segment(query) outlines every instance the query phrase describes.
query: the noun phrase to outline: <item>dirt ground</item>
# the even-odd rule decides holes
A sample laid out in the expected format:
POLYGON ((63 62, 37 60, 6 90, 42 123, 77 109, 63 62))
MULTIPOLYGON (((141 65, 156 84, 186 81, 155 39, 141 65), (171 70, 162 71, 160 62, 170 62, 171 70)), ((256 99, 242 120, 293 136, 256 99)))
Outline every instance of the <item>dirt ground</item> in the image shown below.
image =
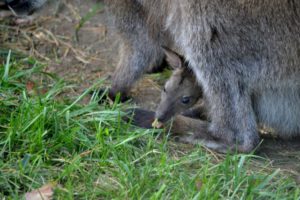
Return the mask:
MULTIPOLYGON (((9 30, 9 35, 0 34, 0 41, 4 47, 17 48, 25 53, 36 57, 48 65, 47 71, 56 73, 71 83, 77 84, 72 95, 76 93, 80 93, 86 88, 92 85, 97 80, 101 78, 109 78, 114 70, 118 60, 118 48, 119 42, 118 37, 111 32, 107 25, 107 19, 104 12, 99 11, 97 15, 88 20, 79 31, 77 41, 75 30, 83 16, 84 16, 96 5, 94 0, 59 0, 47 7, 35 16, 36 17, 31 24, 20 26, 13 26, 10 24, 0 24, 1 28, 9 30), (13 35, 18 46, 11 46, 10 39, 13 35)), ((285 141, 273 139, 266 139, 263 143, 258 153, 259 155, 272 160, 272 165, 286 170, 300 178, 300 140, 285 141)), ((135 87, 132 91, 132 95, 136 104, 141 107, 147 109, 154 110, 159 100, 160 92, 160 84, 149 76, 145 76, 135 87)))

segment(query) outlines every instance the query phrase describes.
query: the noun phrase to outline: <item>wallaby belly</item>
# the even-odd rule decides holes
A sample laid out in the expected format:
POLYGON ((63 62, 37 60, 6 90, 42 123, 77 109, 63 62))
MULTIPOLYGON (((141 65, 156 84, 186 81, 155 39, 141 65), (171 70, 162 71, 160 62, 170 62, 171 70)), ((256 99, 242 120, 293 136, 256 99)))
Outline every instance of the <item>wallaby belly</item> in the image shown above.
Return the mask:
POLYGON ((289 138, 300 135, 300 87, 288 87, 284 88, 271 88, 259 94, 255 94, 253 98, 253 107, 257 117, 258 123, 265 125, 274 129, 279 137, 284 138, 289 138))

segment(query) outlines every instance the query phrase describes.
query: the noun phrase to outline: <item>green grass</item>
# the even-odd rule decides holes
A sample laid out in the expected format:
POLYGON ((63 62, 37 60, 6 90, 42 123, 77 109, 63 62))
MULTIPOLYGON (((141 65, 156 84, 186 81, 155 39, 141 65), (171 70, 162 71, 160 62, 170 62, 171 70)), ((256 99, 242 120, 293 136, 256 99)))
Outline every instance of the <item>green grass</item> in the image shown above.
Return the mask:
POLYGON ((199 147, 185 149, 183 145, 177 144, 169 140, 166 133, 160 131, 139 129, 131 126, 121 120, 122 112, 128 105, 116 103, 112 104, 106 103, 99 105, 97 95, 89 96, 90 91, 101 86, 101 82, 86 90, 83 94, 73 98, 64 97, 65 91, 72 87, 56 76, 43 72, 43 67, 32 59, 14 61, 8 56, 6 61, 0 67, 0 199, 21 199, 25 193, 49 183, 57 183, 54 199, 206 199, 300 199, 300 190, 296 183, 281 171, 262 166, 268 162, 253 155, 228 155, 217 161, 212 154, 199 147), (80 103, 83 97, 89 97, 89 103, 80 103))

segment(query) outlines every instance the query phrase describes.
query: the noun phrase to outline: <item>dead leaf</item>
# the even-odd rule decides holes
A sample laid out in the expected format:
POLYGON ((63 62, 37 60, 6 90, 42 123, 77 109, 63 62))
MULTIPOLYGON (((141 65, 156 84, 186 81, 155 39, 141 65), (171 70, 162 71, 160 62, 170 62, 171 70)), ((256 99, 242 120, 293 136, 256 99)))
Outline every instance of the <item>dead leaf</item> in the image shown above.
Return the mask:
POLYGON ((35 86, 35 83, 31 81, 28 81, 26 84, 26 88, 28 92, 32 92, 35 86))
POLYGON ((53 193, 54 184, 47 184, 38 189, 32 191, 25 194, 25 199, 28 200, 51 200, 53 196, 54 192, 53 193))

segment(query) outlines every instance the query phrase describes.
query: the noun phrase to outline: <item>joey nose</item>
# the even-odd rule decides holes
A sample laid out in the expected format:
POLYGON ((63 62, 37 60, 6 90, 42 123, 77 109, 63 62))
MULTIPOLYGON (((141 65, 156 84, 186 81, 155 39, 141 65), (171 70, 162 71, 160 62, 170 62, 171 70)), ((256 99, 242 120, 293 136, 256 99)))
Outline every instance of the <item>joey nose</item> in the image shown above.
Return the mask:
POLYGON ((163 115, 162 114, 158 109, 155 114, 155 119, 157 119, 160 123, 163 118, 163 115))
POLYGON ((117 95, 120 95, 120 101, 123 102, 124 102, 130 99, 130 98, 125 91, 119 91, 112 88, 108 91, 108 97, 112 100, 114 101, 116 99, 117 95))
POLYGON ((169 117, 167 116, 169 116, 167 112, 163 112, 157 111, 159 112, 156 112, 155 118, 160 122, 164 123, 169 120, 169 117))
POLYGON ((175 113, 174 112, 174 105, 175 105, 172 100, 168 99, 163 99, 165 100, 162 100, 156 110, 156 112, 155 116, 158 121, 164 123, 168 121, 168 120, 172 118, 172 117, 175 113))

